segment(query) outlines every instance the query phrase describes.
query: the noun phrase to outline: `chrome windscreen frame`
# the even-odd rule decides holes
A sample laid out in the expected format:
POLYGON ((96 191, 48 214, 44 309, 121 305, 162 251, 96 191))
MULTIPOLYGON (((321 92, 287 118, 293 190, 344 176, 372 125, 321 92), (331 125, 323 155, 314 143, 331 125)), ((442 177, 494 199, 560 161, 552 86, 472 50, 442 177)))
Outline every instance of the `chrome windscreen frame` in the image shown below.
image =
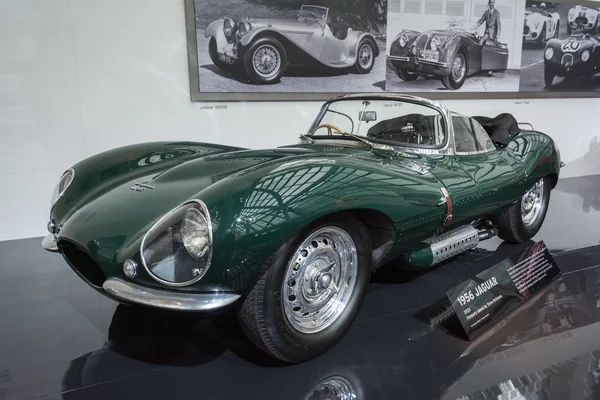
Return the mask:
MULTIPOLYGON (((201 200, 195 199, 191 199, 174 208, 158 220, 146 233, 141 241, 139 255, 140 260, 145 270, 150 277, 156 281, 167 286, 174 287, 182 287, 189 286, 199 281, 203 278, 210 267, 212 259, 213 247, 212 222, 206 205, 201 200), (172 218, 175 212, 187 205, 195 203, 198 204, 202 213, 207 220, 208 234, 208 240, 209 252, 204 273, 189 281, 179 283, 167 281, 153 274, 148 266, 144 256, 144 250, 148 236, 158 226, 168 221, 172 218)), ((173 219, 173 223, 177 221, 173 219)))
POLYGON ((377 149, 400 152, 410 152, 420 154, 447 155, 453 155, 455 150, 454 147, 454 140, 452 120, 450 111, 438 102, 416 96, 400 94, 387 93, 385 94, 376 94, 370 95, 358 94, 354 94, 339 96, 328 101, 322 106, 317 116, 311 125, 306 136, 310 137, 310 132, 313 132, 320 120, 321 120, 329 105, 334 102, 348 100, 384 100, 403 101, 422 105, 434 109, 439 112, 446 130, 446 139, 443 146, 434 148, 429 148, 414 146, 406 146, 391 144, 386 144, 374 143, 373 148, 377 149))

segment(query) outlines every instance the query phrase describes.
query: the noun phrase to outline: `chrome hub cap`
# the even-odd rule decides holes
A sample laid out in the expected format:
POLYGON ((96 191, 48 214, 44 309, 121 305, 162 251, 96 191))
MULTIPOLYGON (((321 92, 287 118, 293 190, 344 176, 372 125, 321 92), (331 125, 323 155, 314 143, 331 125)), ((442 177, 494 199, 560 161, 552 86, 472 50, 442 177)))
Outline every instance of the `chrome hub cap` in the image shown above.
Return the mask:
POLYGON ((281 58, 277 49, 270 45, 263 45, 256 50, 253 57, 253 65, 256 73, 264 78, 269 78, 276 75, 281 67, 281 58))
POLYGON ((300 246, 296 251, 287 267, 282 287, 284 311, 286 318, 293 328, 302 333, 309 334, 324 330, 336 321, 346 308, 355 287, 358 261, 356 248, 352 239, 348 233, 339 227, 330 226, 319 229, 310 235, 300 246))
POLYGON ((540 179, 533 187, 526 192, 522 199, 521 204, 522 220, 525 226, 530 226, 536 222, 541 213, 544 199, 544 180, 540 179))
POLYGON ((452 68, 452 74, 454 81, 458 82, 462 80, 465 73, 465 64, 464 59, 461 55, 457 55, 454 60, 452 68))
POLYGON ((306 397, 309 400, 321 398, 344 400, 357 400, 357 394, 355 389, 351 383, 346 379, 340 376, 331 376, 320 382, 315 386, 310 395, 306 397))
POLYGON ((370 68, 373 62, 373 51, 370 45, 366 44, 365 44, 360 48, 359 53, 359 63, 362 68, 366 69, 370 68))

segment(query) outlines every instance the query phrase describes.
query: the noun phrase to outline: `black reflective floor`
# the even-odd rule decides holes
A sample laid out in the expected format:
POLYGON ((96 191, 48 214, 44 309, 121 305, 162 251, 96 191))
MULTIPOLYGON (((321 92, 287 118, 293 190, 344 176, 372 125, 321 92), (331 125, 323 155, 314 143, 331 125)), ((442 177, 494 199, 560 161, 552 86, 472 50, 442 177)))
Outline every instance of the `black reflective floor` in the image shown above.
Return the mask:
POLYGON ((434 329, 420 319, 423 310, 442 298, 446 290, 521 249, 495 239, 482 243, 481 247, 427 273, 407 273, 387 267, 375 274, 359 316, 347 336, 333 350, 307 363, 285 367, 267 358, 245 341, 233 319, 205 320, 196 317, 117 305, 89 288, 75 276, 59 256, 42 251, 39 238, 0 243, 0 400, 33 398, 62 399, 333 399, 333 387, 352 387, 358 399, 600 399, 600 176, 564 179, 552 194, 551 208, 544 227, 535 240, 545 240, 564 274, 554 284, 478 339, 469 342, 450 323, 434 329))

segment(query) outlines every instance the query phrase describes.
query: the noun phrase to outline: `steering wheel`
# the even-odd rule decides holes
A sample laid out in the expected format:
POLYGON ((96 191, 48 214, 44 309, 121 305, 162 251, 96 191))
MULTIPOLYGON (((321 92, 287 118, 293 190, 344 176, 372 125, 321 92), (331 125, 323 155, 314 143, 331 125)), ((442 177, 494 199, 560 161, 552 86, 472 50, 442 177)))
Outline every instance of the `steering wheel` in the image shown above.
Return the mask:
POLYGON ((323 128, 328 128, 328 135, 332 135, 332 129, 343 135, 347 135, 343 130, 336 126, 331 124, 320 124, 312 131, 311 135, 315 135, 314 134, 318 129, 323 128))

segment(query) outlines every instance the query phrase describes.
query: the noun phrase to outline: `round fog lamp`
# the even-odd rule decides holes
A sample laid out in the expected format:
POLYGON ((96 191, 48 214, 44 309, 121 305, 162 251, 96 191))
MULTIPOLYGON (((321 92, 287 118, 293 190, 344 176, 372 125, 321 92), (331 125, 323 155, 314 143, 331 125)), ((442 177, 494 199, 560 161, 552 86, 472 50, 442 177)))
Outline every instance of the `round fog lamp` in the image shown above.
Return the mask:
POLYGON ((129 278, 134 278, 137 274, 137 264, 134 260, 128 259, 124 262, 123 267, 123 271, 125 275, 129 278))
POLYGON ((582 53, 581 58, 583 62, 587 62, 589 58, 590 54, 591 53, 587 50, 586 50, 582 53))
POLYGON ((548 47, 545 52, 545 57, 548 61, 549 60, 553 57, 553 52, 554 54, 553 48, 549 47, 548 47))

